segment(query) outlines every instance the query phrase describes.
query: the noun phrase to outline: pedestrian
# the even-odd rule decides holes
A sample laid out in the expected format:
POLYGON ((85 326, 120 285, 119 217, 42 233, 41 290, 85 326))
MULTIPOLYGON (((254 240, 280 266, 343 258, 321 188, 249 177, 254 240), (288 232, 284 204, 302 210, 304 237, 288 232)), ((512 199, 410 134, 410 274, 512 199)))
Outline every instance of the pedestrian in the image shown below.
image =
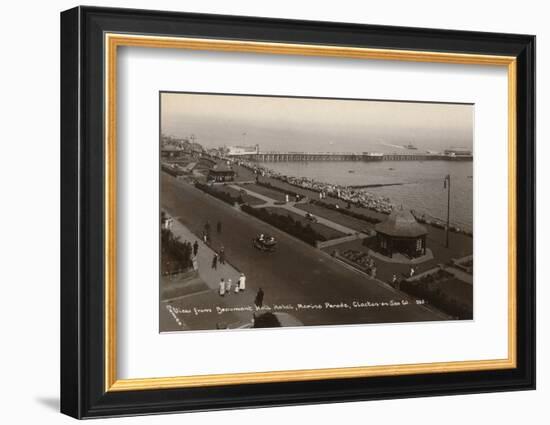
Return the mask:
POLYGON ((285 194, 285 202, 288 203, 289 201, 289 195, 287 194, 285 194))
POLYGON ((211 226, 209 222, 210 221, 207 221, 204 227, 205 243, 210 240, 211 240, 211 226))
POLYGON ((217 233, 220 234, 222 233, 222 225, 221 221, 218 221, 217 224, 216 229, 217 227, 217 233))
POLYGON ((225 264, 225 253, 223 245, 220 249, 219 256, 219 260, 220 264, 225 264))
POLYGON ((217 269, 218 257, 217 253, 214 253, 214 256, 213 256, 211 268, 213 269, 217 269))
POLYGON ((226 282, 226 291, 229 295, 230 294, 232 285, 232 280, 229 278, 226 282))
POLYGON ((224 295, 225 297, 225 292, 226 284, 223 277, 220 281, 219 284, 219 295, 223 297, 224 295))
POLYGON ((198 261, 196 255, 194 258, 193 256, 192 263, 194 271, 197 271, 198 269, 198 261))
POLYGON ((193 245, 193 255, 196 256, 197 256, 198 251, 199 247, 198 241, 196 239, 193 245))
POLYGON ((413 266, 411 266, 410 269, 409 277, 413 277, 415 273, 415 270, 413 266))
POLYGON ((245 291, 246 287, 246 277, 243 272, 242 274, 241 272, 239 279, 239 290, 241 291, 245 291))
POLYGON ((259 289, 256 295, 255 300, 254 302, 257 308, 261 308, 263 306, 264 292, 261 287, 259 289))
POLYGON ((235 282, 234 289, 235 294, 238 294, 240 290, 240 280, 237 280, 237 282, 235 282))
POLYGON ((392 284, 395 288, 397 281, 397 274, 395 273, 393 273, 392 280, 392 284))
POLYGON ((376 276, 377 271, 376 266, 373 266, 371 269, 371 276, 373 279, 377 277, 376 276))
POLYGON ((203 235, 203 241, 206 245, 208 241, 208 237, 206 233, 206 231, 203 235))

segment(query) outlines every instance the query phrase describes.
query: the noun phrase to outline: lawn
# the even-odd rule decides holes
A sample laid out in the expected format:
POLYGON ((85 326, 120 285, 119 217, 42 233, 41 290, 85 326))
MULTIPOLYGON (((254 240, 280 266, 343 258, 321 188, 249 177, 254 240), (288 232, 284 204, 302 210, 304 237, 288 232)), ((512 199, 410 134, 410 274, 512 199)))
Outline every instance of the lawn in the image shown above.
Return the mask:
MULTIPOLYGON (((262 186, 255 184, 239 184, 244 188, 260 194, 268 197, 276 201, 283 202, 285 201, 285 194, 282 192, 262 186)), ((291 200, 293 200, 292 198, 291 196, 291 200)))
POLYGON ((474 305, 473 304, 473 286, 454 277, 447 278, 449 279, 438 282, 440 289, 451 298, 458 300, 470 306, 474 305))
POLYGON ((262 200, 246 193, 242 193, 238 190, 226 185, 215 185, 215 189, 226 193, 234 197, 242 196, 243 201, 248 204, 254 206, 266 203, 262 200))
POLYGON ((328 240, 339 238, 345 236, 345 234, 341 232, 337 231, 322 224, 317 223, 313 223, 308 220, 304 217, 282 208, 270 207, 265 209, 269 211, 269 212, 285 216, 290 215, 292 219, 296 220, 305 225, 309 224, 312 228, 314 230, 324 236, 328 240))
MULTIPOLYGON (((300 194, 309 198, 319 200, 319 193, 309 189, 301 188, 273 178, 262 178, 261 180, 269 183, 281 189, 287 189, 300 194)), ((350 210, 364 215, 382 220, 386 220, 387 215, 370 209, 361 207, 351 204, 350 210)), ((348 203, 344 201, 333 198, 329 196, 322 201, 335 205, 339 205, 342 208, 346 208, 348 203)))
POLYGON ((322 207, 321 206, 308 203, 306 204, 295 204, 296 208, 309 212, 317 216, 322 217, 334 222, 350 228, 360 232, 362 232, 373 228, 373 224, 344 214, 337 211, 322 207))

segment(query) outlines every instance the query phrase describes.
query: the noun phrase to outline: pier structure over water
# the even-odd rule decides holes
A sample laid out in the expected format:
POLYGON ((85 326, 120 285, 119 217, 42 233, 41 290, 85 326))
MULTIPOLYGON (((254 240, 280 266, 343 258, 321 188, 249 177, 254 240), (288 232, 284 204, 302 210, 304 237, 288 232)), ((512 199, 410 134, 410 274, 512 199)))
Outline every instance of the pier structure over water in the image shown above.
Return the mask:
POLYGON ((435 153, 380 153, 364 152, 360 153, 346 152, 257 152, 235 155, 227 155, 232 158, 258 162, 296 162, 319 161, 423 161, 434 160, 457 161, 472 161, 474 156, 470 153, 461 154, 435 153))

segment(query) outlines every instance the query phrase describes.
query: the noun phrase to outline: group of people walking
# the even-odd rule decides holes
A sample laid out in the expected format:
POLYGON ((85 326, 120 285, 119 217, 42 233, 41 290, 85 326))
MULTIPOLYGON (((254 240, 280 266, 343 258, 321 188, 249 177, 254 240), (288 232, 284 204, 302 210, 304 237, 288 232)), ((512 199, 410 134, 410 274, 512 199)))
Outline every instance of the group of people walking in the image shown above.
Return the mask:
MULTIPOLYGON (((207 220, 204 226, 202 237, 204 243, 207 244, 211 241, 211 226, 209 221, 207 220)), ((216 231, 218 235, 222 233, 222 222, 218 220, 216 224, 216 231)))
MULTIPOLYGON (((238 294, 246 290, 246 277, 244 273, 240 273, 239 277, 235 282, 230 278, 226 279, 222 276, 219 281, 218 290, 219 296, 224 297, 230 295, 231 293, 238 294)), ((217 270, 218 264, 222 265, 226 263, 226 254, 225 249, 222 245, 219 250, 213 254, 211 265, 211 268, 217 270)), ((206 221, 203 231, 203 240, 206 245, 210 241, 211 231, 211 226, 209 221, 206 221)), ((257 292, 254 301, 255 305, 260 309, 263 305, 264 291, 260 288, 257 292)), ((193 246, 193 253, 196 258, 200 246, 196 240, 193 246)), ((221 221, 217 221, 216 226, 216 231, 219 236, 222 232, 222 225, 221 221)))
POLYGON ((234 283, 233 283, 231 278, 226 280, 222 277, 219 283, 219 295, 223 297, 223 296, 231 294, 233 292, 237 294, 246 290, 246 277, 244 273, 240 273, 238 280, 234 283))
POLYGON ((417 267, 411 265, 407 274, 403 273, 402 273, 400 277, 397 273, 393 273, 391 281, 391 285, 395 288, 399 290, 403 279, 409 279, 413 277, 417 274, 417 267))
POLYGON ((211 265, 212 269, 217 269, 218 262, 220 264, 225 264, 225 250, 223 246, 221 246, 219 251, 214 253, 212 260, 212 264, 211 265))

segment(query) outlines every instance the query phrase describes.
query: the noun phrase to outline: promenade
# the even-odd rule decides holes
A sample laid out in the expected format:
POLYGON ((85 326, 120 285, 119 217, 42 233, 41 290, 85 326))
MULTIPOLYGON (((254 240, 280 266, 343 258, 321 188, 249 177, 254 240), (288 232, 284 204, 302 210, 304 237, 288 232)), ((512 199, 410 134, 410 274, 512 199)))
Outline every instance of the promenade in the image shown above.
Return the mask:
MULTIPOLYGON (((263 200, 265 204, 254 205, 253 208, 258 208, 271 207, 283 209, 306 218, 307 211, 297 208, 296 204, 304 203, 305 199, 304 197, 301 201, 295 202, 291 201, 283 204, 278 203, 273 199, 259 193, 246 188, 246 187, 234 185, 229 186, 238 190, 243 190, 250 195, 263 200)), ((356 234, 357 233, 361 233, 351 228, 335 222, 320 216, 315 216, 317 222, 344 234, 347 235, 342 238, 348 239, 347 236, 356 234)), ((363 238, 367 236, 363 234, 363 238)))
MULTIPOLYGON (((217 250, 223 245, 228 261, 247 276, 247 290, 252 295, 261 287, 265 294, 264 303, 268 305, 291 303, 312 304, 366 302, 388 303, 405 297, 380 282, 357 273, 338 262, 325 253, 306 244, 275 228, 244 213, 238 209, 204 193, 189 184, 162 173, 161 178, 161 193, 162 207, 173 216, 194 235, 201 235, 207 220, 213 227, 210 248, 217 250), (273 234, 279 242, 278 250, 270 254, 260 252, 252 246, 252 239, 261 233, 273 234), (215 225, 219 220, 222 224, 221 234, 215 233, 215 225)), ((306 325, 346 324, 440 320, 437 315, 415 304, 409 297, 407 304, 396 308, 332 309, 325 310, 301 309, 290 313, 306 325)), ((211 306, 212 299, 197 299, 186 298, 174 301, 173 306, 182 308, 192 306, 197 308, 211 306)))
POLYGON ((241 273, 228 262, 223 263, 217 262, 216 268, 212 268, 212 262, 215 252, 212 247, 205 243, 177 220, 169 211, 165 210, 174 219, 171 230, 174 235, 183 241, 198 242, 199 246, 196 258, 198 265, 198 274, 204 286, 184 295, 167 299, 160 301, 161 321, 161 330, 166 331, 209 329, 224 326, 236 326, 251 321, 251 314, 247 312, 233 312, 224 313, 223 317, 218 314, 207 314, 203 313, 199 316, 194 314, 177 315, 178 320, 174 320, 174 316, 170 311, 172 307, 177 308, 186 305, 207 306, 205 305, 218 306, 225 308, 231 308, 243 305, 253 305, 254 295, 250 290, 234 294, 233 289, 222 298, 219 294, 219 283, 221 278, 232 280, 234 286, 237 282, 241 273))
MULTIPOLYGON (((428 232, 427 239, 429 246, 443 256, 442 262, 448 261, 452 258, 458 258, 472 254, 473 246, 472 237, 464 234, 453 232, 449 233, 449 244, 450 248, 445 248, 445 230, 431 225, 427 225, 428 232)), ((262 182, 265 182, 284 191, 294 192, 311 199, 319 199, 319 193, 313 190, 296 186, 272 177, 265 176, 258 179, 262 182)), ((357 213, 383 221, 387 219, 387 215, 368 208, 351 204, 349 210, 353 212, 357 213)), ((328 196, 322 202, 336 206, 337 205, 342 209, 347 209, 348 203, 344 201, 328 196)), ((235 166, 239 171, 239 175, 248 180, 254 175, 251 171, 241 166, 235 166)), ((321 210, 312 205, 300 204, 296 208, 308 209, 318 217, 321 210)), ((340 223, 348 222, 346 226, 356 230, 360 228, 355 224, 350 223, 349 219, 340 218, 340 223)), ((324 217, 334 217, 334 213, 327 209, 323 214, 324 217)), ((366 224, 365 228, 372 227, 366 224)))

